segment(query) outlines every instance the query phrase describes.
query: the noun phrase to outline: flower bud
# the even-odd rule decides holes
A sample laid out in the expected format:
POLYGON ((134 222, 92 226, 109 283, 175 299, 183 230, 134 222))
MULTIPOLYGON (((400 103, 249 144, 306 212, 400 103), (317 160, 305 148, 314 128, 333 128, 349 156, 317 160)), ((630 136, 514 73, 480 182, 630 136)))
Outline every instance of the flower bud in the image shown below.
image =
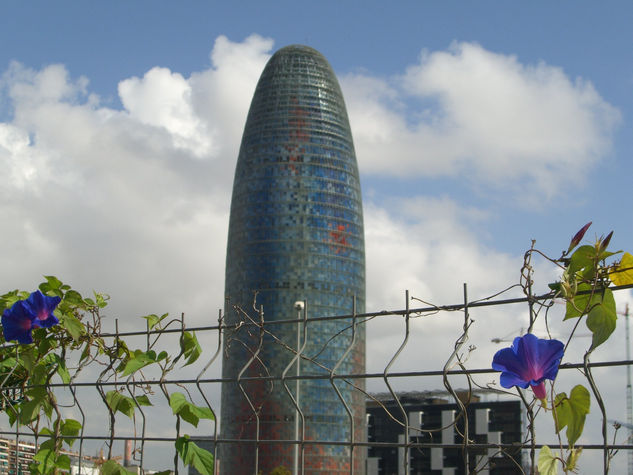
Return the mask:
POLYGON ((591 226, 592 222, 590 221, 579 230, 574 236, 571 241, 568 249, 567 252, 568 253, 580 243, 586 232, 589 227, 591 226))
POLYGON ((613 231, 611 231, 600 243, 600 251, 605 251, 608 246, 612 237, 613 233, 613 231))

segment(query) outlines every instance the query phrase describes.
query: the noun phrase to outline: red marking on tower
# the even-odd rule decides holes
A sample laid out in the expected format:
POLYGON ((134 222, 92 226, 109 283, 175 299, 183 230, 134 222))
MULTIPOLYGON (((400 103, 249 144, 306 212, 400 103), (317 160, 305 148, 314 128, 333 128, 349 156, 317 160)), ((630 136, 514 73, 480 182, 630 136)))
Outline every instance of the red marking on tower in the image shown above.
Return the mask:
POLYGON ((334 229, 331 223, 329 228, 333 228, 329 233, 329 237, 328 241, 338 246, 333 247, 333 249, 337 255, 345 250, 338 247, 340 246, 349 247, 349 243, 347 239, 349 225, 338 224, 334 229))

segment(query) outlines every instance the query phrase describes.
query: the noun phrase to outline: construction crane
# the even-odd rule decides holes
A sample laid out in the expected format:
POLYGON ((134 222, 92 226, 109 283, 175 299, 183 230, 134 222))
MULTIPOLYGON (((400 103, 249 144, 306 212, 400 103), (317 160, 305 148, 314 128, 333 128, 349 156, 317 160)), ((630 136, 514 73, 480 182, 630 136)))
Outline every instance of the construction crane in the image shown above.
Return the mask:
MULTIPOLYGON (((630 444, 633 439, 633 395, 631 383, 631 366, 627 365, 626 403, 627 415, 628 440, 630 444)), ((625 319, 626 359, 630 362, 630 346, 629 323, 629 306, 627 302, 624 314, 625 319)), ((628 464, 628 473, 633 474, 633 450, 627 450, 628 464)))
MULTIPOLYGON (((626 423, 614 420, 610 420, 611 423, 617 424, 628 429, 628 436, 627 440, 629 444, 633 442, 633 393, 631 379, 631 365, 627 365, 626 399, 626 418, 627 422, 626 423)), ((631 360, 630 347, 629 308, 628 302, 625 307, 625 312, 616 312, 616 313, 625 317, 625 334, 626 356, 627 361, 631 360)), ((628 465, 628 469, 627 473, 633 474, 633 450, 628 450, 627 453, 628 465)))

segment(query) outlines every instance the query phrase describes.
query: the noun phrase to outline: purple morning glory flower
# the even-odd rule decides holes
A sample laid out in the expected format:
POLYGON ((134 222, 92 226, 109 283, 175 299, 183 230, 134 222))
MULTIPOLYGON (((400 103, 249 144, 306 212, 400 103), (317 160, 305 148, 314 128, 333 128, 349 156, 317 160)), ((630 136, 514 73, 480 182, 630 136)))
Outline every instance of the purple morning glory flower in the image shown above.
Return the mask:
POLYGON ((536 397, 540 399, 546 399, 545 379, 554 380, 557 374, 559 365, 564 353, 564 345, 561 341, 553 339, 541 339, 529 333, 521 337, 515 338, 511 347, 498 350, 493 359, 492 368, 501 372, 500 383, 505 388, 516 386, 524 388, 531 386, 536 397))
POLYGON ((54 316, 53 312, 62 299, 59 297, 52 297, 44 295, 41 291, 38 290, 30 294, 25 304, 35 316, 35 324, 40 327, 49 328, 59 323, 59 320, 54 316))
POLYGON ((1 319, 4 338, 7 341, 17 340, 20 344, 29 344, 33 342, 32 331, 35 328, 44 327, 48 328, 58 323, 58 319, 53 314, 53 312, 61 300, 61 297, 52 297, 46 296, 39 291, 34 292, 25 300, 20 300, 4 311, 1 319))

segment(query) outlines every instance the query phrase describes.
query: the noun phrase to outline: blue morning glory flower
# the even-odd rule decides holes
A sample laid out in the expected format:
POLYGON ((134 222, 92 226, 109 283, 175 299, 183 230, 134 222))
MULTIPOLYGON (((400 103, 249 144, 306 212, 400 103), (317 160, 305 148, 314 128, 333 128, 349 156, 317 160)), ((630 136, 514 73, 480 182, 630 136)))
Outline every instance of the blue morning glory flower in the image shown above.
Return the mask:
POLYGON ((62 299, 59 297, 52 297, 44 295, 41 291, 38 290, 30 294, 25 304, 35 316, 35 324, 40 327, 49 328, 59 323, 59 320, 54 316, 53 312, 62 299))
POLYGON ((561 341, 553 339, 541 339, 529 333, 521 337, 515 338, 511 347, 498 350, 493 359, 492 368, 501 372, 500 381, 501 386, 508 388, 516 386, 526 389, 530 385, 538 399, 546 399, 545 379, 554 380, 557 374, 560 362, 564 353, 564 345, 561 341))
POLYGON ((3 334, 6 341, 16 340, 22 344, 29 344, 33 342, 32 331, 35 328, 44 327, 48 328, 58 323, 58 319, 53 314, 53 312, 61 300, 61 297, 52 297, 46 296, 38 290, 30 295, 27 300, 20 300, 4 311, 1 319, 3 334))
POLYGON ((33 342, 31 332, 34 326, 35 315, 25 306, 25 301, 18 301, 12 306, 4 311, 1 318, 3 334, 6 341, 16 340, 22 344, 28 344, 33 342))

